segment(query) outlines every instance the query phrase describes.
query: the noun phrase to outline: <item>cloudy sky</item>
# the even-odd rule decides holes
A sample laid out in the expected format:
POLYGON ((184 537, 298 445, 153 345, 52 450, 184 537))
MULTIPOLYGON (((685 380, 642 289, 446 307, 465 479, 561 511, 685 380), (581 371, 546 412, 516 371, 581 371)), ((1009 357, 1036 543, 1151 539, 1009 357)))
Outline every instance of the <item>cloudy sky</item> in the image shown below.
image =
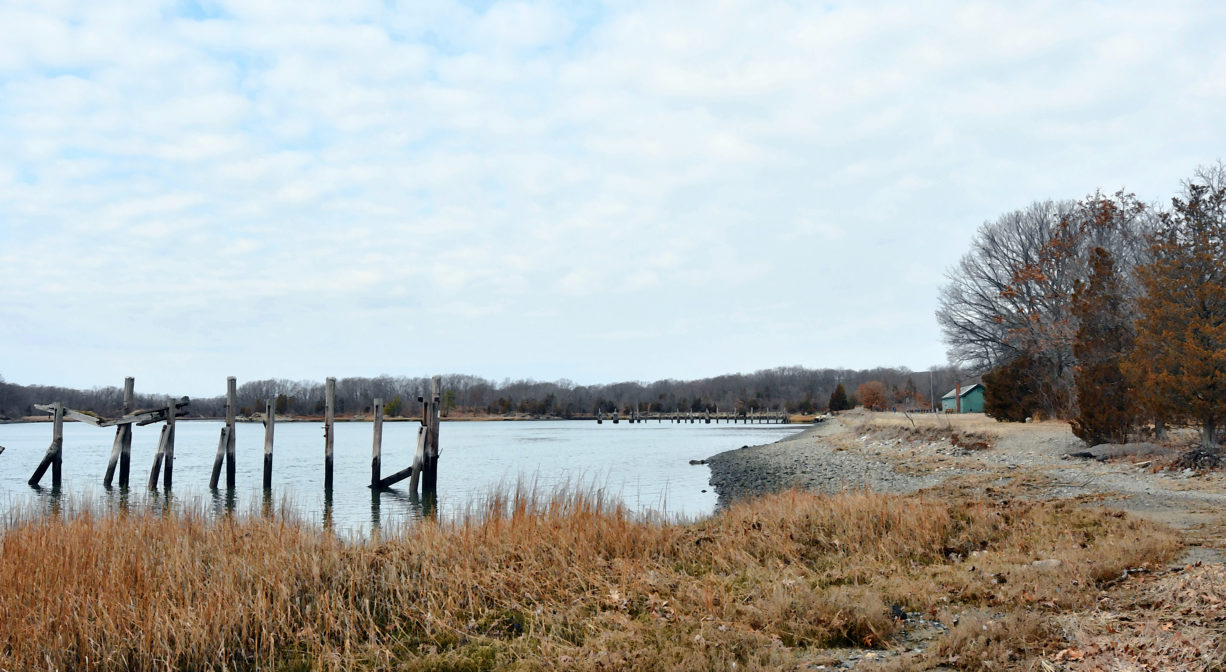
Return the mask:
POLYGON ((449 373, 587 383, 697 377, 780 366, 926 368, 946 361, 934 313, 938 288, 979 224, 1032 201, 1127 188, 1146 200, 1167 200, 1196 167, 1226 156, 1226 5, 1214 2, 659 2, 244 1, 240 2, 0 2, 0 375, 10 382, 94 387, 136 376, 139 391, 213 396, 224 392, 224 376, 251 379, 449 373))

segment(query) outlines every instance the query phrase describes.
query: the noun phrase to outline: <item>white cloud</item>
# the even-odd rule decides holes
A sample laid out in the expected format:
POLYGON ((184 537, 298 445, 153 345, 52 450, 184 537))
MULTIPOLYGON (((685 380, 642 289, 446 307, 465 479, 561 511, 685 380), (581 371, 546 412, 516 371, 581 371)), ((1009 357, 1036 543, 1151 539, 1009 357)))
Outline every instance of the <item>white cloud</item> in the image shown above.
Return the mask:
MULTIPOLYGON (((443 0, 398 5, 374 3, 248 2, 210 5, 205 16, 178 16, 164 3, 10 4, 0 9, 0 311, 21 333, 0 338, 18 363, 48 361, 35 333, 93 334, 117 312, 135 316, 119 334, 106 334, 109 367, 85 380, 50 380, 36 364, 2 373, 15 381, 106 385, 142 365, 140 345, 154 335, 183 342, 183 377, 217 369, 216 339, 261 343, 316 331, 321 304, 345 330, 332 340, 311 336, 293 353, 368 371, 367 350, 348 338, 386 333, 451 331, 426 357, 398 363, 415 371, 456 369, 478 351, 526 352, 524 377, 591 379, 677 377, 749 368, 763 358, 816 365, 932 364, 942 351, 931 315, 940 276, 981 221, 1035 199, 1077 197, 1094 189, 1126 187, 1158 200, 1221 146, 1226 60, 1218 50, 1224 10, 1197 4, 919 5, 885 2, 824 5, 732 0, 695 7, 665 3, 617 3, 595 9, 558 3, 496 2, 484 9, 443 0), (602 333, 644 346, 633 371, 591 361, 589 341, 602 333), (175 306, 159 316, 144 316, 150 299, 175 306)), ((236 346, 224 350, 227 369, 265 369, 236 346)))

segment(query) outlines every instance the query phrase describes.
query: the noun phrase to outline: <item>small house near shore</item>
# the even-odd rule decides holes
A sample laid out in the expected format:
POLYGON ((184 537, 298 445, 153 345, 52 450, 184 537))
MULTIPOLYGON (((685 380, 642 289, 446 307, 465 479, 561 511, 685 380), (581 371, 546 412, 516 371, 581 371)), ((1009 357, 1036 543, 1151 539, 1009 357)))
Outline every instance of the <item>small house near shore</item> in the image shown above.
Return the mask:
MULTIPOLYGON (((985 389, 982 383, 975 383, 961 388, 961 395, 960 413, 981 413, 984 409, 984 395, 985 389)), ((951 413, 959 412, 958 391, 956 387, 942 396, 941 405, 943 411, 951 413)))

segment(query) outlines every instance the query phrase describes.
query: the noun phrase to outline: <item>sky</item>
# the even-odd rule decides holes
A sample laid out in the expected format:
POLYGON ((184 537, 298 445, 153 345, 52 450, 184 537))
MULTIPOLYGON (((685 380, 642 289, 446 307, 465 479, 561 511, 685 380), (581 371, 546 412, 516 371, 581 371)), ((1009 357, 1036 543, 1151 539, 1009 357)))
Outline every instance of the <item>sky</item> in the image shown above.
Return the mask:
POLYGON ((1214 2, 832 2, 713 0, 707 2, 195 1, 0 2, 0 374, 7 382, 92 388, 136 378, 137 391, 216 397, 230 374, 244 380, 465 373, 493 379, 571 380, 580 384, 696 378, 782 366, 925 369, 947 361, 934 313, 940 287, 981 224, 1037 200, 1083 198, 1097 189, 1134 191, 1144 201, 1167 202, 1196 168, 1226 157, 1226 4, 1214 2))

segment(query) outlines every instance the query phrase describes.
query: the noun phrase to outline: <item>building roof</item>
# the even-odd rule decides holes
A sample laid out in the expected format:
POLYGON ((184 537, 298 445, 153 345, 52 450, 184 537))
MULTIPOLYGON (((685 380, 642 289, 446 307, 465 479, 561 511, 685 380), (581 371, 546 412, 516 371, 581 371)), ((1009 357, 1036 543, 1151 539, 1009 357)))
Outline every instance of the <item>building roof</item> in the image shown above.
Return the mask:
MULTIPOLYGON (((982 383, 974 383, 962 388, 961 396, 964 397, 976 388, 983 388, 982 383)), ((953 399, 956 395, 957 388, 953 389, 942 396, 942 399, 953 399)))

